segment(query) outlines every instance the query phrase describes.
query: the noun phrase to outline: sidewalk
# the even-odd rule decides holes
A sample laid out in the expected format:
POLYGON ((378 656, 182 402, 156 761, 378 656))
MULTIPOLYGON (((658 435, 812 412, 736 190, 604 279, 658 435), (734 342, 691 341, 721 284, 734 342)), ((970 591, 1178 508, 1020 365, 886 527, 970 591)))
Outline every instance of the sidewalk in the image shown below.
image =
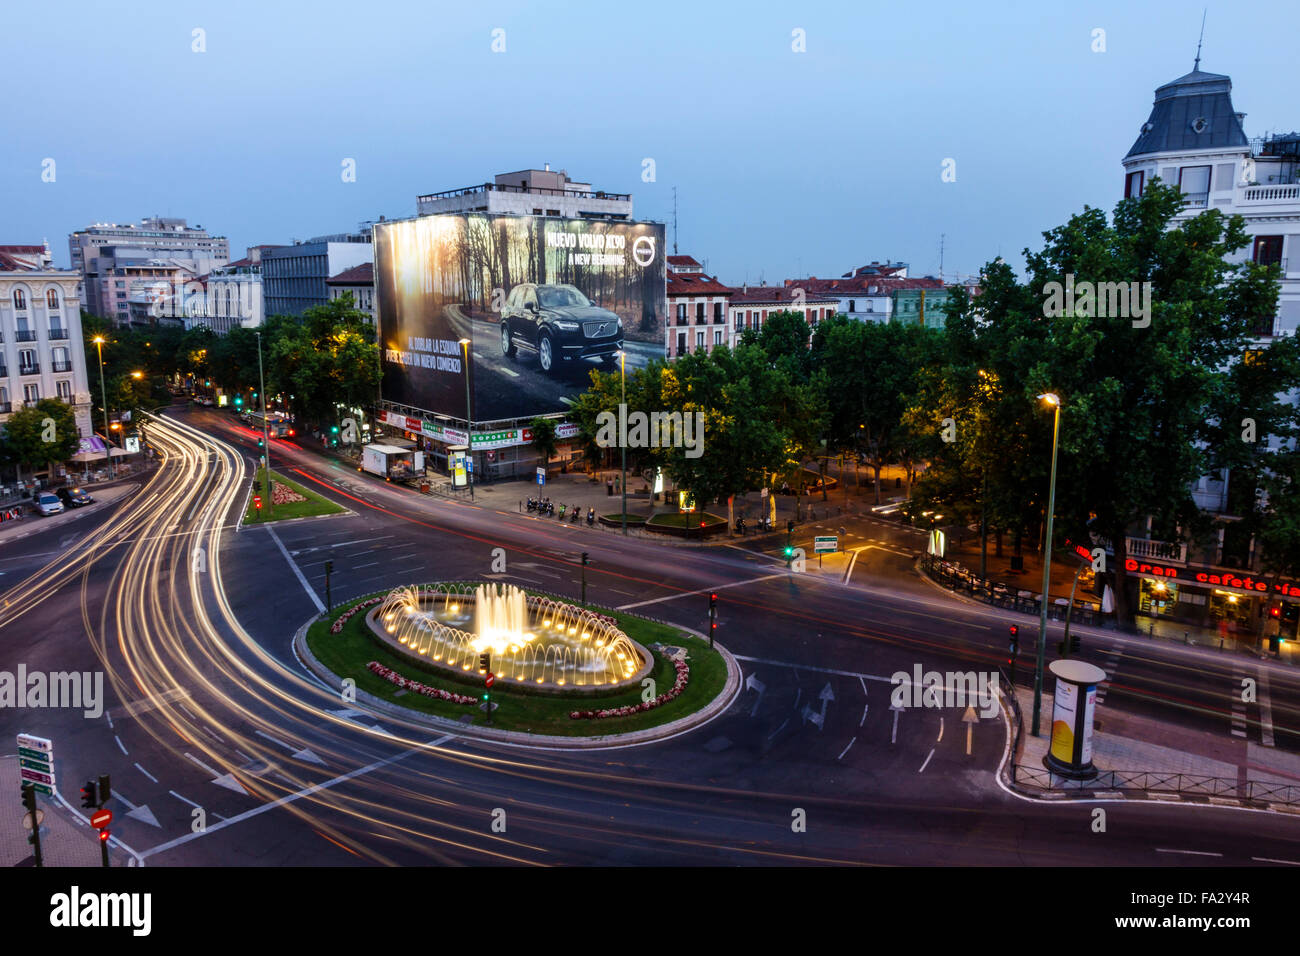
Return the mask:
MULTIPOLYGON (((53 796, 37 795, 38 809, 44 812, 41 840, 44 867, 102 867, 102 859, 97 832, 79 820, 53 796)), ((31 832, 23 827, 24 810, 19 799, 20 780, 17 757, 13 755, 0 756, 0 778, 4 791, 13 796, 0 804, 0 866, 13 867, 32 864, 33 846, 26 841, 31 832)), ((126 866, 130 860, 124 850, 110 847, 110 865, 126 866)))
POLYGON ((26 511, 22 519, 0 522, 0 545, 43 532, 55 532, 62 528, 77 516, 103 509, 134 491, 139 485, 134 482, 107 488, 90 488, 94 503, 75 509, 66 509, 61 513, 47 517, 43 517, 33 511, 26 511))
MULTIPOLYGON (((1094 782, 1068 781, 1068 790, 1105 791, 1140 787, 1143 783, 1165 790, 1186 787, 1195 798, 1218 793, 1234 802, 1247 792, 1261 799, 1300 801, 1300 755, 1237 738, 1188 729, 1153 718, 1110 710, 1102 703, 1096 709, 1092 763, 1101 773, 1094 782), (1155 775, 1152 780, 1133 776, 1139 774, 1155 775), (1203 778, 1218 778, 1213 784, 1203 778)), ((1018 763, 1021 788, 1030 791, 1043 787, 1050 777, 1053 791, 1060 793, 1067 781, 1048 773, 1042 762, 1050 745, 1052 681, 1044 686, 1040 737, 1030 735, 1033 694, 1030 687, 1017 687, 1016 694, 1025 723, 1018 763)))

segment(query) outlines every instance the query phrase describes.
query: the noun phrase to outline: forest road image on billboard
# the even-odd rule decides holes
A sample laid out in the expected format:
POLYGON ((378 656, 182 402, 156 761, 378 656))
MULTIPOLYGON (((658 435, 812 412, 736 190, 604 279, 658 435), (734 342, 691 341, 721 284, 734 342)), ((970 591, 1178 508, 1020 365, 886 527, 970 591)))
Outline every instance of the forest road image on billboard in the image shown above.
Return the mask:
POLYGON ((489 422, 564 411, 574 395, 587 388, 590 369, 618 370, 618 350, 625 349, 629 370, 663 357, 666 318, 664 228, 660 223, 463 214, 449 214, 376 224, 373 236, 383 399, 438 414, 466 419, 466 373, 472 389, 472 421, 489 422), (470 369, 463 368, 462 339, 472 341, 470 369))

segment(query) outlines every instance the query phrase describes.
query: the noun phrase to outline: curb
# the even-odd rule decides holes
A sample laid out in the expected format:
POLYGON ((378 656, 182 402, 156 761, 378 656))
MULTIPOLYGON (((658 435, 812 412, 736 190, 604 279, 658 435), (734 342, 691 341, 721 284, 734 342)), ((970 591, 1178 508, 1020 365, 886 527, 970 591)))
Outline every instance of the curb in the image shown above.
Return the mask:
MULTIPOLYGON (((643 730, 597 737, 566 737, 482 728, 446 718, 419 713, 373 696, 357 687, 354 707, 369 709, 375 717, 388 716, 438 732, 451 733, 468 740, 550 750, 594 750, 637 746, 674 737, 707 724, 730 707, 741 691, 741 670, 734 657, 725 647, 715 642, 714 649, 722 655, 727 668, 727 679, 718 695, 700 710, 671 722, 643 730)), ((308 628, 323 618, 318 615, 303 623, 294 634, 291 647, 305 667, 329 688, 342 692, 342 679, 316 659, 308 647, 305 639, 308 628)), ((708 639, 692 629, 669 625, 702 640, 708 639)))

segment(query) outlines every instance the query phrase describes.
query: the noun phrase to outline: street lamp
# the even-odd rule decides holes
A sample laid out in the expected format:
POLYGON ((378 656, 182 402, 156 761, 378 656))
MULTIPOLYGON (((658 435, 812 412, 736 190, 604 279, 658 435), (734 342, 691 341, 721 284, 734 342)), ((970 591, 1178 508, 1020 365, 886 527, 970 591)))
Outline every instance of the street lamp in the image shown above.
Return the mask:
POLYGON ((472 439, 471 394, 469 372, 470 367, 469 350, 471 343, 470 338, 463 338, 459 340, 463 352, 463 365, 466 393, 466 411, 467 429, 466 452, 469 457, 469 464, 467 477, 472 502, 474 498, 472 439))
MULTIPOLYGON (((621 444, 622 472, 621 486, 622 498, 621 510, 622 526, 622 532, 625 536, 628 533, 626 501, 627 503, 627 494, 626 437, 621 444)), ((625 373, 626 351, 622 349, 618 352, 620 359, 621 381, 621 403, 624 407, 623 414, 626 418, 625 373)))
POLYGON ((259 375, 259 387, 262 405, 263 445, 264 456, 263 461, 263 493, 267 506, 269 516, 273 508, 271 491, 269 450, 269 430, 264 379, 260 329, 255 331, 258 345, 259 375))
POLYGON ((1050 568, 1053 527, 1053 519, 1061 400, 1057 394, 1048 392, 1037 396, 1054 408, 1054 420, 1052 454, 1049 489, 1049 498, 1046 515, 1046 534, 1044 546, 1043 572, 1039 630, 1034 683, 1034 700, 1031 733, 1037 737, 1040 733, 1041 698, 1046 641, 1047 612, 1050 584, 1050 568))
POLYGON ((104 411, 106 454, 108 461, 110 477, 115 477, 114 467, 111 456, 109 416, 106 398, 106 391, 104 371, 102 356, 102 345, 106 342, 102 336, 95 336, 93 340, 97 347, 99 365, 101 381, 101 397, 104 411))

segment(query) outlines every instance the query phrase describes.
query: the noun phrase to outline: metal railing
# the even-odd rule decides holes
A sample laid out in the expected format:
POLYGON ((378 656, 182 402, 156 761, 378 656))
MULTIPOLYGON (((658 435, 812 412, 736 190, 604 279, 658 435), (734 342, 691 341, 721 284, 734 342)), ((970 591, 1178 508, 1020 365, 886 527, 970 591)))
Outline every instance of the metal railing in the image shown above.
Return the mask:
POLYGON ((1300 185, 1260 185, 1247 187, 1244 191, 1242 198, 1242 202, 1264 202, 1293 201, 1300 200, 1300 185))
POLYGON ((1300 785, 1257 780, 1242 781, 1238 778, 1178 772, 1109 770, 1099 772, 1098 776, 1089 780, 1072 780, 1058 776, 1043 768, 1013 765, 1013 781, 1043 791, 1134 791, 1144 793, 1164 793, 1182 796, 1218 797, 1255 802, 1281 803, 1287 805, 1300 804, 1300 785))
POLYGON ((418 196, 418 202, 426 202, 443 198, 452 198, 489 192, 499 192, 555 196, 569 198, 626 201, 630 200, 631 195, 599 191, 591 192, 545 187, 526 187, 515 185, 491 183, 486 183, 468 187, 464 187, 418 196))
POLYGON ((49 330, 48 337, 51 340, 65 340, 69 337, 69 333, 66 328, 58 327, 53 327, 49 330))
MULTIPOLYGON (((960 564, 936 559, 932 554, 924 557, 925 568, 930 577, 946 589, 960 593, 991 606, 1032 615, 1040 614, 1041 599, 1037 596, 1022 597, 1019 592, 1003 584, 984 578, 960 564)), ((1100 626, 1102 614, 1089 602, 1076 600, 1070 619, 1072 623, 1090 626, 1100 626)), ((1048 620, 1064 622, 1067 605, 1051 603, 1048 610, 1048 620)))
POLYGON ((15 335, 15 340, 19 342, 31 342, 37 340, 37 335, 34 330, 22 329, 17 329, 15 335))
POLYGON ((53 372, 68 372, 72 371, 73 365, 71 361, 53 361, 51 367, 53 372))

